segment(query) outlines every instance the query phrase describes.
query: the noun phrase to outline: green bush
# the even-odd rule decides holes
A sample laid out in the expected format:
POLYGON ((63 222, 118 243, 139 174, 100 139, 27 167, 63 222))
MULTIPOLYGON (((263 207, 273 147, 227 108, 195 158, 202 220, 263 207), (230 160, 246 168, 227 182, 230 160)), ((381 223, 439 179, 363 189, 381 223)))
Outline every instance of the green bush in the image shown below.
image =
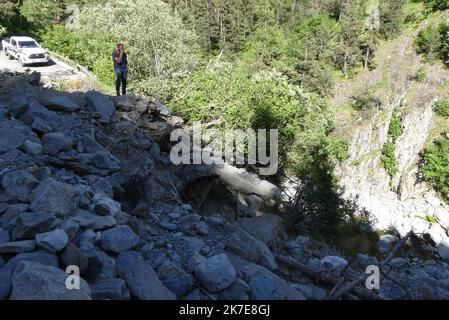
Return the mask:
POLYGON ((393 139, 393 142, 396 142, 397 138, 399 138, 402 134, 402 120, 398 114, 396 113, 394 113, 391 120, 389 128, 389 133, 388 131, 389 136, 393 139))
POLYGON ((449 139, 445 137, 438 140, 430 147, 426 149, 423 155, 423 160, 422 171, 424 179, 438 192, 447 200, 449 201, 449 139))
POLYGON ((73 32, 66 29, 65 26, 56 24, 51 26, 40 33, 41 42, 43 46, 52 51, 56 52, 69 58, 83 65, 92 69, 93 65, 88 63, 88 57, 92 54, 88 48, 85 39, 78 36, 73 32))
POLYGON ((372 110, 380 108, 383 102, 370 91, 368 90, 367 90, 365 91, 359 95, 353 98, 353 105, 356 110, 363 111, 372 110))
POLYGON ((417 82, 422 82, 427 79, 427 69, 424 67, 420 67, 417 71, 413 76, 412 79, 417 82))
POLYGON ((337 164, 343 162, 348 159, 350 158, 349 145, 349 141, 345 138, 335 138, 333 139, 328 139, 328 144, 326 150, 328 154, 331 161, 337 164))
POLYGON ((449 23, 442 23, 437 26, 430 26, 420 31, 417 38, 415 42, 417 47, 417 52, 420 54, 424 54, 430 61, 439 59, 447 66, 449 66, 449 23))
POLYGON ((444 100, 437 102, 434 107, 436 113, 441 116, 448 118, 449 118, 449 100, 444 100))
POLYGON ((382 156, 381 161, 383 165, 383 166, 387 171, 390 176, 390 177, 394 177, 395 175, 398 171, 396 164, 395 147, 394 143, 389 142, 384 145, 384 146, 382 150, 382 156))

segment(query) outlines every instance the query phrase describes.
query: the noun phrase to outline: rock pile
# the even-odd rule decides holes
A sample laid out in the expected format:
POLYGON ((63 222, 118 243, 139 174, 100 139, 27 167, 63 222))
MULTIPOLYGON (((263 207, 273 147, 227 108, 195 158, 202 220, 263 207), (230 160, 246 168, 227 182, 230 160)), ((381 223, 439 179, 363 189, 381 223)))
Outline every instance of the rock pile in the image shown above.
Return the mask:
MULTIPOLYGON (((282 219, 274 215, 261 215, 263 198, 257 195, 236 193, 235 208, 226 204, 230 211, 247 204, 247 218, 237 222, 217 212, 196 209, 183 201, 183 190, 197 180, 212 177, 206 168, 190 166, 175 167, 156 141, 174 122, 177 126, 183 121, 169 115, 165 107, 153 99, 130 96, 113 99, 97 92, 79 93, 62 93, 31 85, 23 76, 0 75, 0 272, 0 299, 191 299, 195 300, 224 299, 325 299, 331 287, 319 287, 308 275, 276 261, 277 254, 286 255, 302 263, 317 274, 337 274, 345 269, 349 275, 359 276, 375 258, 359 255, 356 263, 347 268, 348 263, 337 250, 303 237, 290 241, 283 230, 282 219), (67 287, 68 267, 78 269, 81 277, 79 290, 71 290, 67 287)), ((407 257, 394 260, 392 281, 386 279, 379 293, 381 298, 424 298, 428 295, 438 298, 449 298, 449 290, 443 279, 449 279, 449 267, 443 262, 407 257), (415 292, 406 284, 408 280, 419 289, 415 292)))

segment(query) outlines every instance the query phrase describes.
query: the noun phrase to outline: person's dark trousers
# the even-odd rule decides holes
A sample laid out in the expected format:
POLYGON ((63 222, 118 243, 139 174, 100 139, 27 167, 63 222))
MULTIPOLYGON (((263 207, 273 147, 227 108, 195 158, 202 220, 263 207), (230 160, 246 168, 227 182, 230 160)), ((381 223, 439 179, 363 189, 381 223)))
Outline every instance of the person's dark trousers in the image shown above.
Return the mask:
POLYGON ((117 75, 116 84, 116 92, 118 97, 120 94, 120 87, 122 87, 122 94, 124 95, 126 94, 127 78, 128 71, 124 69, 115 69, 116 75, 117 75))

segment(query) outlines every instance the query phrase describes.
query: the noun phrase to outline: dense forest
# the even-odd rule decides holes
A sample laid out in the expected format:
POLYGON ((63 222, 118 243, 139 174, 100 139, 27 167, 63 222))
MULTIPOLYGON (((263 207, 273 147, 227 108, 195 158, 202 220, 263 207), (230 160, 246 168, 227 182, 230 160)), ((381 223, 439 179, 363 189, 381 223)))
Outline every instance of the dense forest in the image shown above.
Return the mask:
MULTIPOLYGON (((353 211, 352 205, 341 199, 339 189, 332 173, 334 165, 348 157, 348 143, 342 138, 336 138, 329 134, 335 129, 334 113, 339 111, 328 104, 327 98, 333 94, 334 84, 340 80, 350 78, 356 74, 376 67, 374 60, 379 42, 397 37, 405 24, 412 24, 423 19, 434 11, 448 9, 449 2, 441 0, 414 1, 398 0, 128 0, 25 0, 0 1, 0 35, 17 34, 30 34, 38 38, 45 47, 67 56, 92 70, 106 87, 114 81, 111 54, 116 43, 124 42, 130 58, 130 84, 133 92, 155 96, 189 122, 200 121, 221 127, 244 128, 275 128, 280 130, 281 162, 283 171, 297 176, 305 182, 304 195, 309 206, 303 210, 318 214, 320 226, 328 226, 348 217, 353 211)), ((449 65, 448 25, 430 27, 421 33, 417 42, 417 50, 430 59, 438 59, 449 65)), ((449 189, 448 169, 446 165, 448 144, 446 139, 436 143, 425 156, 430 164, 424 170, 425 175, 436 187, 444 192, 449 189)), ((354 109, 363 109, 378 103, 367 92, 354 100, 354 109)), ((393 175, 395 166, 390 164, 392 150, 384 149, 384 164, 393 175)), ((439 104, 440 112, 448 114, 448 105, 443 102, 439 104)))

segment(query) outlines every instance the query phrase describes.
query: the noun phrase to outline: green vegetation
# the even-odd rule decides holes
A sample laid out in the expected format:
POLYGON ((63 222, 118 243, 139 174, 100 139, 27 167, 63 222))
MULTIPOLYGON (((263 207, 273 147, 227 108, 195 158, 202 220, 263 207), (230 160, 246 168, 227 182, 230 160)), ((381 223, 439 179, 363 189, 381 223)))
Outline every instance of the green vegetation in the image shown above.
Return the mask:
POLYGON ((449 118, 449 100, 443 100, 437 102, 434 107, 436 113, 441 116, 447 118, 449 118))
POLYGON ((390 124, 388 133, 391 138, 393 141, 394 143, 402 134, 402 120, 400 116, 395 112, 392 117, 390 124))
POLYGON ((423 216, 419 216, 417 217, 431 224, 436 224, 438 223, 438 219, 435 216, 431 215, 427 215, 423 216))
POLYGON ((383 165, 383 166, 387 171, 390 176, 391 177, 395 177, 394 176, 398 171, 396 164, 395 147, 394 143, 388 142, 384 145, 384 146, 382 150, 382 156, 381 161, 383 165))
POLYGON ((449 66, 449 24, 445 22, 435 26, 431 25, 421 31, 420 32, 416 40, 417 52, 424 55, 430 61, 440 60, 447 66, 449 66))
POLYGON ((426 181, 433 186, 435 190, 439 192, 446 200, 449 200, 449 140, 446 135, 438 140, 423 153, 423 161, 421 170, 426 181))
POLYGON ((412 79, 417 82, 422 82, 426 80, 428 75, 426 67, 422 66, 424 67, 420 67, 415 74, 416 75, 413 75, 412 79))
POLYGON ((369 90, 366 90, 359 95, 355 97, 354 98, 353 106, 355 110, 362 111, 369 111, 378 109, 382 104, 382 102, 379 98, 375 96, 373 92, 369 90))

